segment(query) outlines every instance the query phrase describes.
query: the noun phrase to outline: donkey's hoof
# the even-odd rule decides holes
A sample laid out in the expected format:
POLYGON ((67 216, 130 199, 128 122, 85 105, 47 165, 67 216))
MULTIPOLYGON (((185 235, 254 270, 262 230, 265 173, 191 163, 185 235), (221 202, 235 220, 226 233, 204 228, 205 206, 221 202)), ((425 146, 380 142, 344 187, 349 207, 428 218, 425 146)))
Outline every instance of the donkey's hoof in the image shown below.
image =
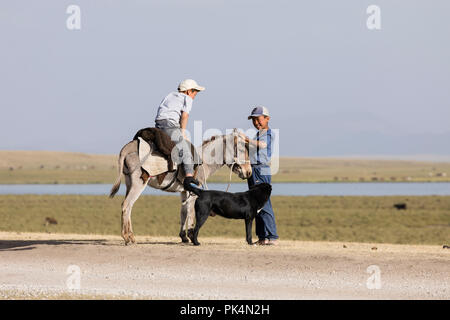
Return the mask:
POLYGON ((125 245, 128 245, 136 243, 136 241, 133 233, 123 233, 122 236, 123 240, 124 238, 125 245))
POLYGON ((122 237, 124 241, 124 244, 127 245, 130 241, 127 235, 123 234, 122 233, 122 237))
POLYGON ((126 241, 125 244, 125 246, 132 246, 136 244, 136 242, 134 241, 126 241))
POLYGON ((192 240, 194 236, 194 229, 188 229, 187 234, 188 238, 192 240))
POLYGON ((186 235, 186 233, 184 230, 180 232, 179 235, 181 239, 182 243, 188 243, 189 241, 189 240, 186 235))

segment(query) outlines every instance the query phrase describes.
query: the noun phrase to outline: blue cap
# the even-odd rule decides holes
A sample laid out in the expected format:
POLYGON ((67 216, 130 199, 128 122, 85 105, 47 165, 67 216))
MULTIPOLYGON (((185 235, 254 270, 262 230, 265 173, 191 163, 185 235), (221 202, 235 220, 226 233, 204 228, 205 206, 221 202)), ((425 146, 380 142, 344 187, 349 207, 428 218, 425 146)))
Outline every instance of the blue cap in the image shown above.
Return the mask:
POLYGON ((269 112, 267 108, 263 106, 256 106, 252 111, 250 116, 248 116, 248 119, 251 119, 253 117, 257 117, 262 115, 267 116, 269 116, 269 112))

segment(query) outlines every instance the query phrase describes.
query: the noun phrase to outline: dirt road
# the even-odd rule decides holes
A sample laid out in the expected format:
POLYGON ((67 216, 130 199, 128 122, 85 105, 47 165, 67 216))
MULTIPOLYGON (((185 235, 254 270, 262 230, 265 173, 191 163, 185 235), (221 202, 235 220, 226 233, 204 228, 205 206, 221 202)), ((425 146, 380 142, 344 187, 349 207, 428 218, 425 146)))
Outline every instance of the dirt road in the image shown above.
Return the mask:
POLYGON ((254 247, 246 245, 244 239, 199 238, 203 245, 198 247, 180 244, 178 238, 137 237, 138 245, 125 247, 120 237, 96 235, 40 234, 10 233, 0 232, 0 299, 85 298, 192 299, 450 299, 450 249, 444 249, 440 246, 415 246, 375 244, 280 241, 278 246, 254 247))

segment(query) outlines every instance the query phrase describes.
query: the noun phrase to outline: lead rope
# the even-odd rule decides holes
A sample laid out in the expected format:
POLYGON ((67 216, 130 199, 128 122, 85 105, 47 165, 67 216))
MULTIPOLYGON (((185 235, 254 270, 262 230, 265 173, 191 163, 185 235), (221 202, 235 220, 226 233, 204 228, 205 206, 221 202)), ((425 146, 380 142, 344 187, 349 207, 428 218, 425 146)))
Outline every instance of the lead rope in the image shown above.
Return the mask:
POLYGON ((230 169, 229 180, 228 185, 225 192, 228 192, 231 182, 232 171, 234 164, 238 163, 235 161, 234 160, 230 167, 230 169))
POLYGON ((207 178, 206 180, 206 175, 205 170, 203 164, 202 167, 203 173, 204 177, 203 175, 205 188, 206 190, 210 190, 209 189, 206 182, 207 178))

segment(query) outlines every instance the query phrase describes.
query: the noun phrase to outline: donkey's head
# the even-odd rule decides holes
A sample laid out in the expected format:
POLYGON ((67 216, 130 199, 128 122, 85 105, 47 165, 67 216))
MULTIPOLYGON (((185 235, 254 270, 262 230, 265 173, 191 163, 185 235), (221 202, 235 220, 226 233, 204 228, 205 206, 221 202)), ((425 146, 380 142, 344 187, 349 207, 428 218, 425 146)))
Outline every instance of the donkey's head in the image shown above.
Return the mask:
POLYGON ((231 134, 210 137, 212 138, 203 142, 201 151, 204 164, 211 165, 217 165, 221 166, 226 165, 236 174, 242 179, 248 179, 252 173, 250 162, 248 145, 245 141, 244 135, 239 133, 237 129, 234 129, 231 134))
POLYGON ((236 174, 242 179, 248 179, 252 174, 252 170, 250 162, 249 151, 248 145, 245 141, 244 135, 239 133, 239 132, 235 127, 232 133, 225 136, 224 159, 224 163, 236 174))

